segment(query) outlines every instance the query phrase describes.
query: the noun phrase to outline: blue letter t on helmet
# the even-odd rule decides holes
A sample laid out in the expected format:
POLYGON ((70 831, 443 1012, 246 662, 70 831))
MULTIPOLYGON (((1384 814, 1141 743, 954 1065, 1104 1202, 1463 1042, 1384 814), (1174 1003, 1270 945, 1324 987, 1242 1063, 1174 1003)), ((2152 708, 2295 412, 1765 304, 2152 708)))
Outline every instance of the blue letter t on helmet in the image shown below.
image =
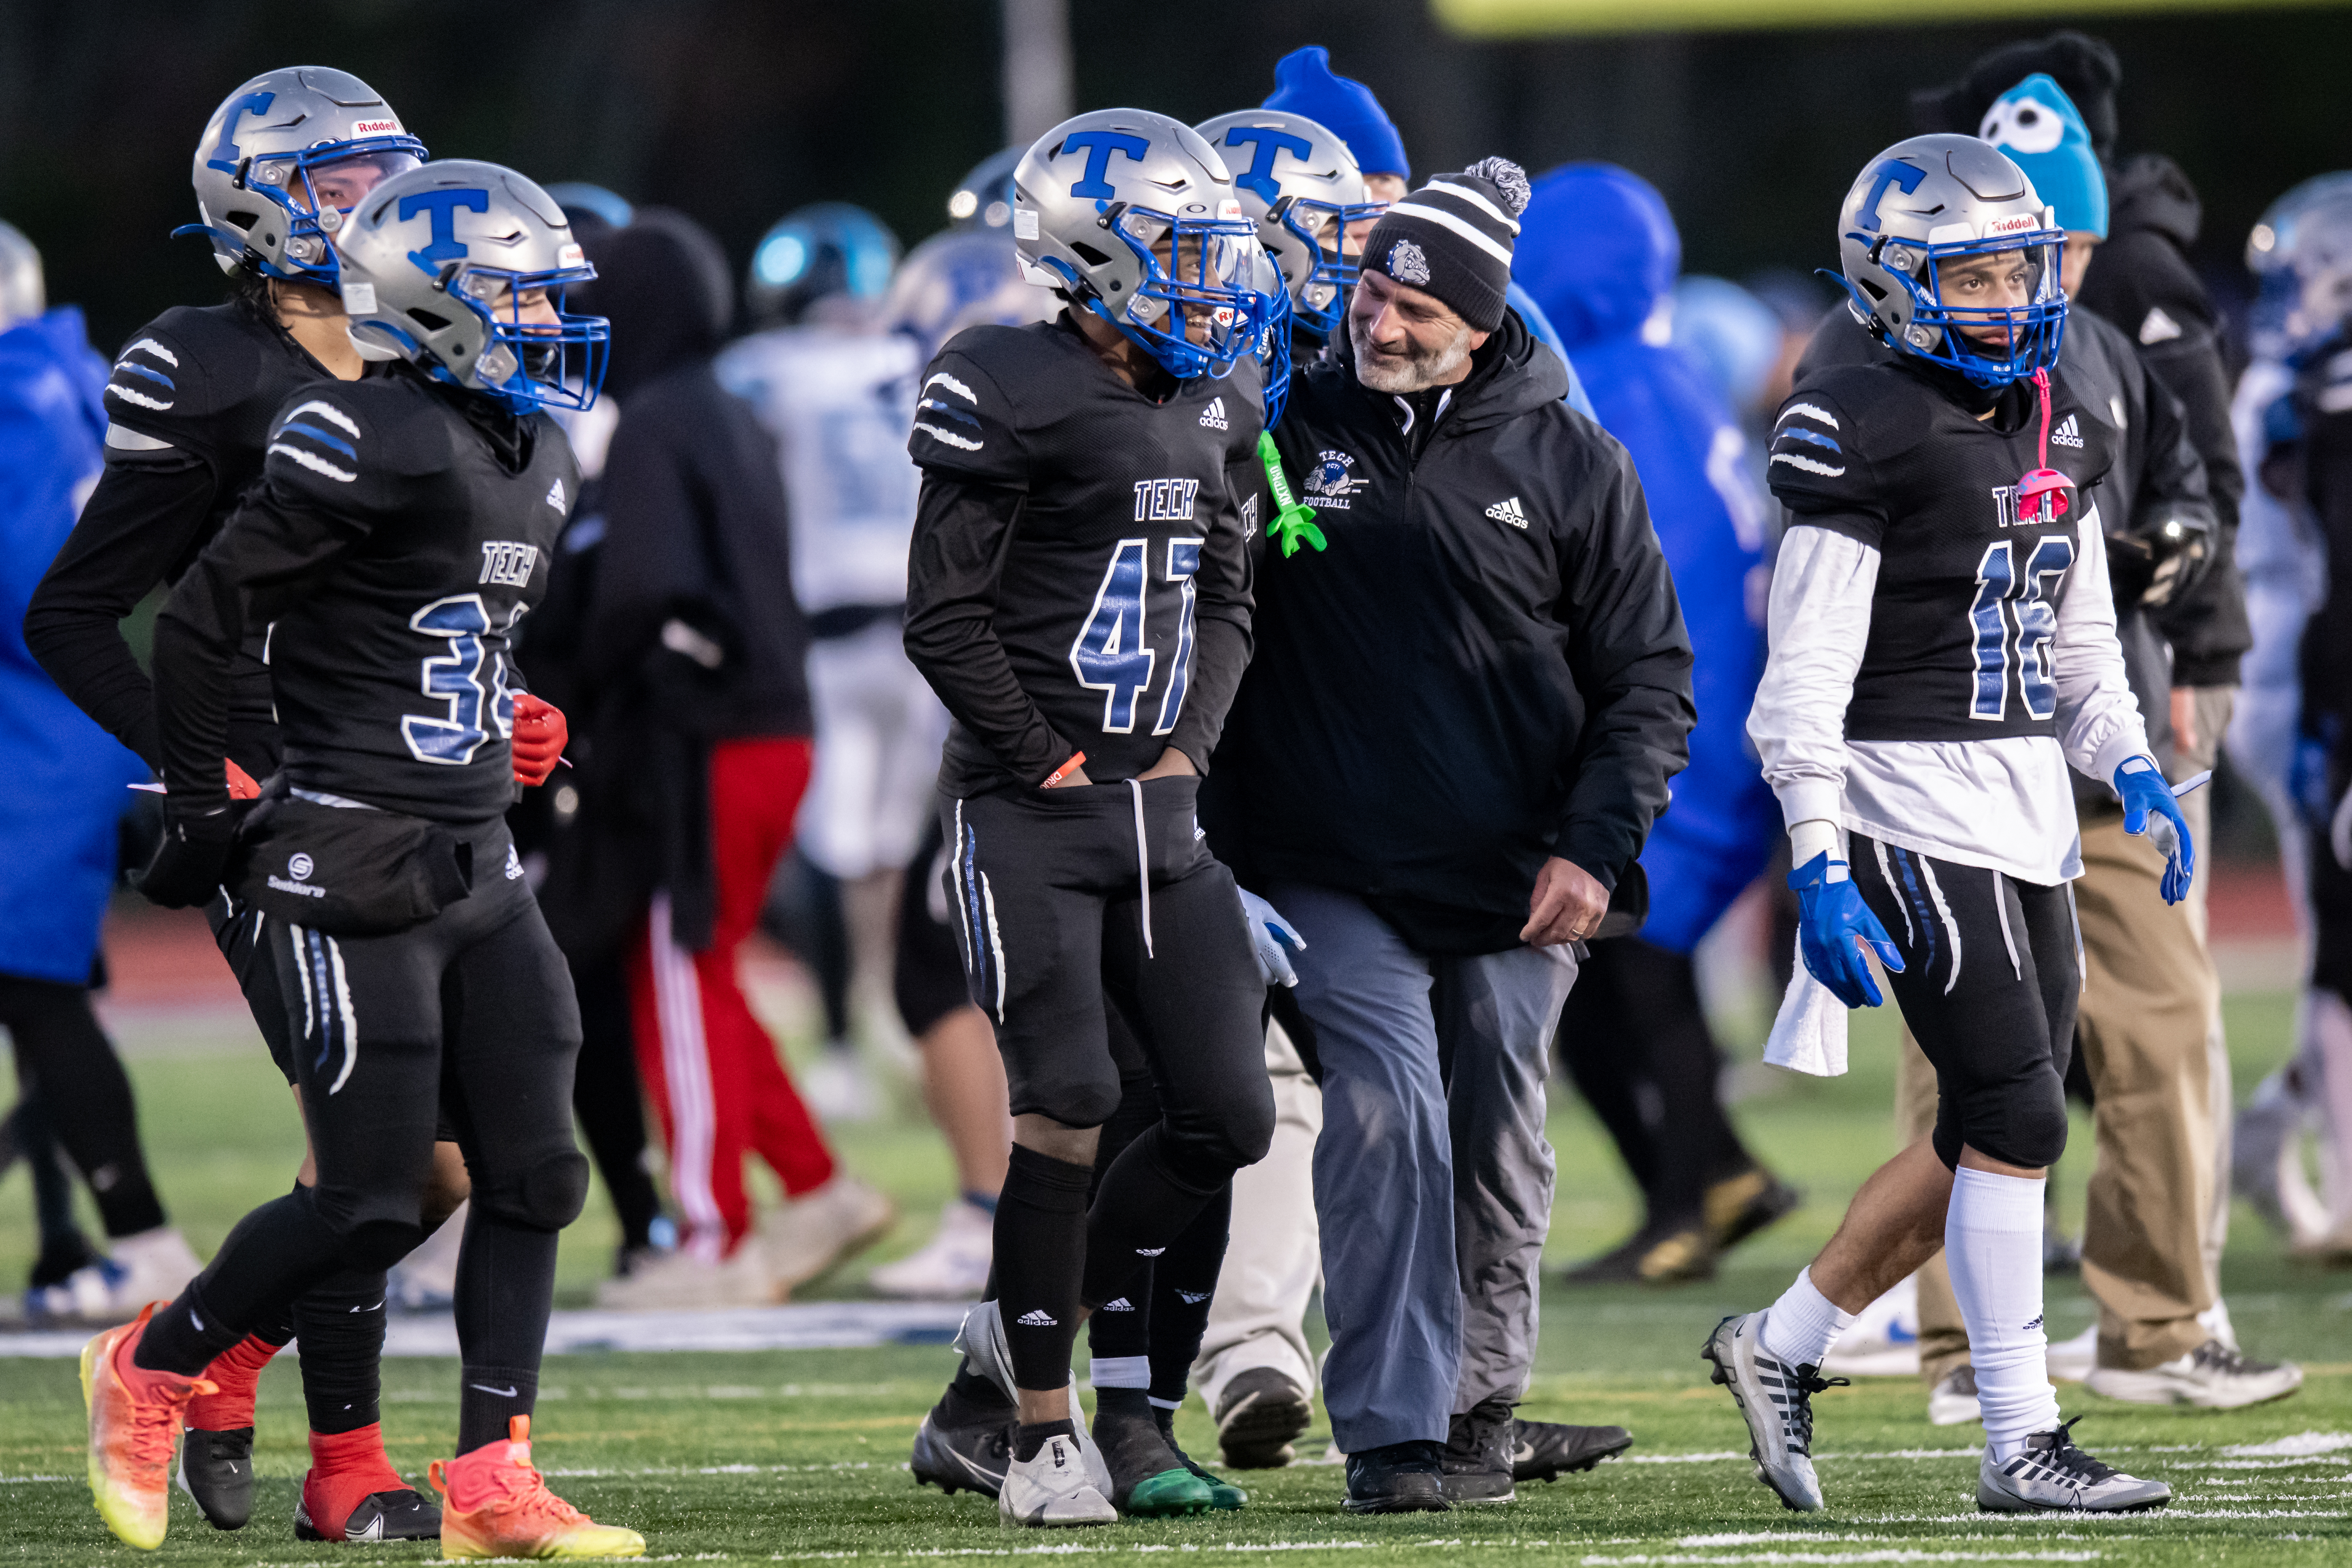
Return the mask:
POLYGON ((342 258, 342 297, 353 343, 366 359, 404 359, 442 382, 491 397, 519 415, 544 405, 584 409, 593 405, 602 383, 609 326, 604 319, 562 312, 563 291, 594 277, 554 199, 526 177, 497 164, 453 159, 413 169, 371 192, 338 237, 342 258))
POLYGON ((1839 218, 1843 278, 1857 317, 1893 349, 1957 371, 1979 386, 2005 385, 2055 363, 2067 306, 2060 281, 2064 234, 2018 164, 1976 137, 1937 133, 1900 142, 1870 161, 1846 196, 1839 218))
POLYGON ((1049 132, 1029 149, 1015 172, 1014 241, 1025 275, 1108 321, 1180 381, 1207 374, 1222 377, 1255 348, 1269 304, 1253 286, 1257 230, 1244 211, 1226 164, 1198 132, 1165 116, 1138 110, 1108 110, 1078 116, 1049 132))

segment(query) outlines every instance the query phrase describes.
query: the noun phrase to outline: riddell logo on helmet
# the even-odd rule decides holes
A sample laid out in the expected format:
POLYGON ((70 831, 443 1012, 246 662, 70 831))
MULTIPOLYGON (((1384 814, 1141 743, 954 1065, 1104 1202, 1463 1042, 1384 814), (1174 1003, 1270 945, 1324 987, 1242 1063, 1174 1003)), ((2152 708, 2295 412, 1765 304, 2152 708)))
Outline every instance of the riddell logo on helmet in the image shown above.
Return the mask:
POLYGON ((1983 226, 1983 237, 1990 238, 2036 230, 2042 226, 2039 216, 2032 214, 2018 214, 1989 219, 1983 226))
POLYGON ((353 137, 381 135, 402 135, 402 129, 397 120, 388 119, 355 121, 351 127, 351 133, 353 137))

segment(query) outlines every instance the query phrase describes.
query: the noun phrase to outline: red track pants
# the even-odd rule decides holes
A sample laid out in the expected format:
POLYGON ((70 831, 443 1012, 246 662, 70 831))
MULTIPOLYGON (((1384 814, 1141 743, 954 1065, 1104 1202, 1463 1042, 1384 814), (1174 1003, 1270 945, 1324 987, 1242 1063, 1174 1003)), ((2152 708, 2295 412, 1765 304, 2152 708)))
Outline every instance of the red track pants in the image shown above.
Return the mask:
POLYGON ((750 1229, 752 1212, 743 1180, 744 1155, 756 1151, 794 1197, 824 1184, 835 1173, 834 1156, 780 1063, 778 1045, 753 1016, 737 977, 738 947, 754 928, 773 869, 789 842, 813 761, 808 739, 761 738, 718 742, 709 760, 711 836, 717 886, 717 911, 711 944, 700 953, 682 949, 671 939, 669 896, 655 894, 643 932, 632 944, 630 990, 639 1068, 669 1144, 671 1188, 686 1224, 685 1246, 711 1261, 729 1254, 750 1229))

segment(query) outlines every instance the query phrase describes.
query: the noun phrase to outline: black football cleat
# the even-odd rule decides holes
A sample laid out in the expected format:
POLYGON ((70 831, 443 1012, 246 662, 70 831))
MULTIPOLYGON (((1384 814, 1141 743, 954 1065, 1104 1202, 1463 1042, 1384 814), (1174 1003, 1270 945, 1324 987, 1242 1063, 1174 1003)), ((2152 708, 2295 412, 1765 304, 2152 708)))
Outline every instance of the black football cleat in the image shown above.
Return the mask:
POLYGON ((440 1541, 442 1533, 442 1510, 435 1501, 413 1489, 404 1488, 372 1493, 356 1505, 343 1523, 341 1534, 331 1534, 314 1520, 304 1496, 298 1494, 293 1528, 298 1540, 310 1542, 376 1542, 400 1541, 440 1541))
POLYGON ((1011 1458, 1014 1423, 1010 1415, 951 1426, 942 1419, 942 1409, 937 1406, 925 1416, 916 1436, 909 1466, 918 1485, 935 1485, 950 1496, 962 1489, 994 1499, 1000 1495, 1011 1458))
POLYGON ((196 1503, 206 1521, 217 1531, 236 1531, 247 1525, 252 1514, 254 1485, 252 1460, 254 1427, 247 1426, 221 1432, 190 1428, 184 1432, 176 1482, 196 1503))
POLYGON ((1603 1461, 1623 1452, 1634 1442, 1627 1429, 1615 1426, 1586 1426, 1515 1419, 1511 1457, 1513 1478, 1517 1482, 1552 1481, 1562 1474, 1589 1471, 1603 1461))

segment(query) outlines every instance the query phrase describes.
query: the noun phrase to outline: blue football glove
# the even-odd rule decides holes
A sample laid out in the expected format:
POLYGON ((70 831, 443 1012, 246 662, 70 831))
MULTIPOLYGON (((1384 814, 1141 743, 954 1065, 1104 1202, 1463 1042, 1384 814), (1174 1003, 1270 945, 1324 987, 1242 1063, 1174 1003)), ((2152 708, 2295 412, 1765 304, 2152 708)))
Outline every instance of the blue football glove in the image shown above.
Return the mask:
POLYGON ((2118 766, 2114 782, 2125 809, 2125 829, 2128 835, 2147 835, 2168 858, 2161 884, 2161 893, 2168 905, 2179 903, 2189 895, 2194 869, 2194 848, 2189 830, 2171 788, 2151 759, 2137 756, 2118 766))
POLYGON ((1825 850, 1789 874, 1788 886, 1798 894, 1800 904, 1800 949, 1807 970, 1850 1008, 1881 1005, 1884 1000, 1858 943, 1867 943, 1888 971, 1902 972, 1906 966, 1897 948, 1847 876, 1845 861, 1832 861, 1825 850))
POLYGON ((1303 951, 1307 943, 1294 927, 1265 900, 1244 889, 1238 889, 1263 984, 1294 988, 1299 982, 1287 952, 1303 951))

